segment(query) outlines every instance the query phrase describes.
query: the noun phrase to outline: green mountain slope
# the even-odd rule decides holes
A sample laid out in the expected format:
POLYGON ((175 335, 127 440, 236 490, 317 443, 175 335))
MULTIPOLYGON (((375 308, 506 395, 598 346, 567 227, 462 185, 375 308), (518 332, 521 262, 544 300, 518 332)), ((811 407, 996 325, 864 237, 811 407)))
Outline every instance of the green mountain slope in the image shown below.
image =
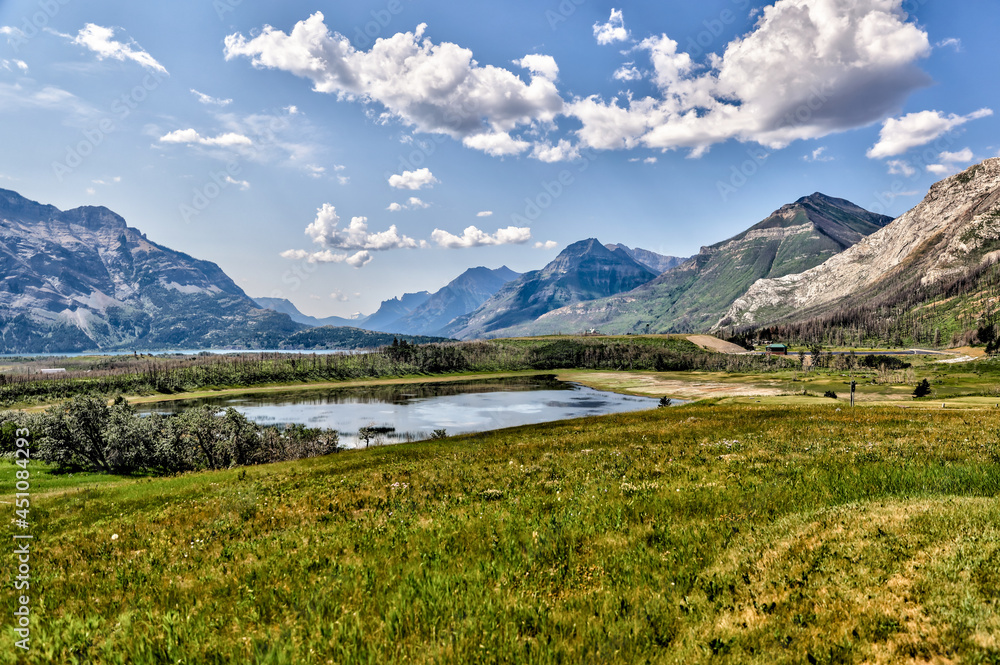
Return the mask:
POLYGON ((850 344, 855 340, 868 340, 894 344, 962 344, 974 340, 980 327, 991 327, 996 320, 1000 294, 997 265, 1000 256, 1000 159, 992 159, 933 185, 923 202, 881 230, 834 258, 805 272, 758 283, 736 302, 720 323, 726 327, 744 329, 781 325, 781 335, 818 340, 832 334, 850 344))
POLYGON ((850 202, 816 193, 783 207, 758 224, 730 239, 702 249, 698 255, 632 291, 589 302, 583 302, 549 312, 532 322, 519 325, 513 332, 520 334, 545 334, 597 328, 608 333, 647 332, 687 332, 707 330, 714 326, 734 302, 759 279, 779 277, 808 269, 843 251, 890 222, 891 218, 866 211, 850 202))

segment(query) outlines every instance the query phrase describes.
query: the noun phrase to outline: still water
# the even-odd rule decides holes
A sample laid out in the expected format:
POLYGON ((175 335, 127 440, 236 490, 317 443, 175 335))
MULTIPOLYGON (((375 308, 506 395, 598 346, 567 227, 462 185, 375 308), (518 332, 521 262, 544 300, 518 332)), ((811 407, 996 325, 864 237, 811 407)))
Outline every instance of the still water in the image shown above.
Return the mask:
POLYGON ((359 447, 358 430, 363 427, 376 427, 379 433, 372 443, 385 444, 427 439, 436 430, 444 429, 450 435, 491 430, 520 425, 535 424, 578 417, 643 410, 656 408, 658 400, 610 393, 547 378, 533 377, 529 379, 381 386, 350 389, 273 393, 180 401, 146 405, 142 412, 175 413, 193 406, 208 405, 220 408, 233 407, 255 422, 268 425, 300 424, 314 428, 337 429, 342 446, 359 447))

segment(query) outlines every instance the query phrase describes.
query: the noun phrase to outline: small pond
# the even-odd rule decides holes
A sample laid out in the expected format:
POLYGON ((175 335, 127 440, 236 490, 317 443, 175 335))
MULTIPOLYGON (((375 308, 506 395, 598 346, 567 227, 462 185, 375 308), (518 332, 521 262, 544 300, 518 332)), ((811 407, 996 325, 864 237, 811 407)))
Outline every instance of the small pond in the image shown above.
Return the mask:
POLYGON ((267 425, 301 424, 312 428, 335 429, 340 433, 341 445, 359 448, 358 429, 371 426, 379 432, 372 443, 385 444, 427 439, 436 430, 446 430, 448 435, 483 431, 588 416, 657 408, 657 399, 605 392, 547 377, 531 377, 524 379, 372 386, 361 388, 285 391, 157 403, 139 406, 142 413, 176 413, 193 406, 208 405, 220 408, 233 407, 255 422, 267 425))

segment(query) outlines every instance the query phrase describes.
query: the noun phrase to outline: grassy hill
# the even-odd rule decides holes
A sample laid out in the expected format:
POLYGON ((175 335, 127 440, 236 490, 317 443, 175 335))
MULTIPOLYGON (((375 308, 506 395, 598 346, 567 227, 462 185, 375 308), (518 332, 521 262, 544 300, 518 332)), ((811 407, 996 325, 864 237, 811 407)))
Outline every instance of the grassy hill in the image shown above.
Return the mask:
MULTIPOLYGON (((159 479, 53 475, 32 463, 32 652, 0 649, 0 663, 64 663, 659 662, 712 663, 961 661, 997 662, 1000 627, 996 590, 1000 584, 1000 446, 982 433, 1000 429, 1000 411, 903 413, 880 408, 713 406, 708 404, 529 427, 253 468, 159 479)), ((6 519, 2 534, 10 544, 14 526, 6 519)), ((12 479, 15 469, 4 461, 0 474, 12 479)), ((7 622, 3 637, 12 645, 15 636, 7 622)))

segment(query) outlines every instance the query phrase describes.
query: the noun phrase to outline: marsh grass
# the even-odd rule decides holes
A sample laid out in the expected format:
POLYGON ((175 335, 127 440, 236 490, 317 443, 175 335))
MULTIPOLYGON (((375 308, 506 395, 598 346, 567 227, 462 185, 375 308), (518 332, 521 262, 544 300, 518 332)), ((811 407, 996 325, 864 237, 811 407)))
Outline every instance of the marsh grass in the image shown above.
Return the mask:
MULTIPOLYGON (((931 661, 1000 662, 1000 528, 999 414, 994 412, 903 412, 899 409, 694 405, 497 431, 267 466, 158 479, 98 477, 78 486, 36 468, 32 512, 37 548, 33 564, 34 649, 26 659, 0 648, 0 662, 120 663, 655 662, 809 663, 931 661)), ((0 473, 12 478, 14 469, 6 462, 0 473)))

